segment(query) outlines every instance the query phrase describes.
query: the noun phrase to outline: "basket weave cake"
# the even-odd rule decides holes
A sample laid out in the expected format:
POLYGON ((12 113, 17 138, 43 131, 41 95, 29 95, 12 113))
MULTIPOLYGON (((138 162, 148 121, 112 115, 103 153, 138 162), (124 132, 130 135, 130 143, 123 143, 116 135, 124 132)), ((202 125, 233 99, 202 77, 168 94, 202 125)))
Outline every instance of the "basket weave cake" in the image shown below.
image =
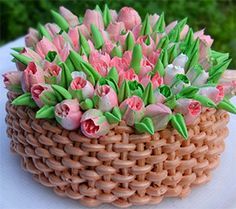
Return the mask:
POLYGON ((128 207, 134 205, 157 204, 165 197, 186 197, 193 186, 203 184, 211 179, 211 171, 219 165, 220 155, 224 149, 224 140, 228 133, 227 124, 229 120, 228 112, 236 114, 236 107, 229 101, 236 93, 236 81, 231 78, 222 78, 231 60, 228 53, 221 53, 210 48, 214 40, 202 30, 194 33, 187 23, 187 18, 166 25, 164 13, 148 15, 142 20, 137 11, 130 7, 122 7, 119 12, 109 9, 106 4, 103 10, 98 6, 93 10, 86 10, 84 17, 78 17, 64 7, 60 7, 59 12, 51 11, 55 23, 39 24, 37 30, 31 28, 25 38, 25 46, 14 48, 13 59, 18 70, 3 74, 5 85, 8 91, 8 101, 6 105, 7 134, 11 140, 11 150, 21 156, 23 169, 33 174, 35 180, 48 187, 52 187, 56 194, 78 200, 84 205, 94 207, 104 203, 109 203, 119 207, 128 207))
MULTIPOLYGON (((99 139, 89 139, 85 137, 78 132, 72 131, 68 131, 60 127, 53 122, 46 120, 39 120, 35 119, 35 112, 31 109, 27 107, 15 107, 8 102, 6 106, 7 114, 6 121, 8 125, 7 133, 11 140, 11 146, 12 150, 21 156, 23 168, 32 174, 35 180, 48 187, 52 187, 55 193, 61 196, 66 196, 80 201, 83 205, 96 207, 102 203, 111 203, 119 207, 127 207, 133 205, 154 204, 158 203, 165 197, 184 197, 190 193, 192 186, 203 184, 207 182, 211 179, 211 171, 216 168, 219 163, 220 155, 224 149, 224 140, 228 133, 227 124, 230 116, 224 110, 204 109, 197 121, 193 125, 188 127, 189 135, 189 140, 185 141, 173 128, 167 128, 152 135, 146 134, 140 135, 134 134, 134 130, 126 125, 123 121, 118 125, 112 128, 109 134, 99 139)), ((11 100, 11 94, 8 94, 9 100, 11 100)))

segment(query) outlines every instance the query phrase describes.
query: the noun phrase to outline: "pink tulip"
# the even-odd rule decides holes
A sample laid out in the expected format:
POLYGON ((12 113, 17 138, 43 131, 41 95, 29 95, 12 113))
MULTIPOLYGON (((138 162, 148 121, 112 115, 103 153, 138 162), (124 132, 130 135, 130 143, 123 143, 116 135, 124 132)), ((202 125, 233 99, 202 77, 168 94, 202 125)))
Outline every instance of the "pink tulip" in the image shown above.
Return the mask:
POLYGON ((160 93, 159 89, 156 89, 153 91, 155 100, 155 104, 162 103, 164 103, 166 99, 166 97, 162 94, 160 93))
POLYGON ((115 67, 119 73, 120 72, 127 71, 129 68, 132 57, 132 53, 133 52, 127 51, 123 54, 123 57, 122 58, 114 56, 110 62, 110 67, 115 67))
POLYGON ((40 84, 34 84, 31 89, 31 94, 33 99, 38 106, 39 107, 41 107, 45 105, 42 99, 42 95, 43 96, 45 92, 53 92, 53 91, 50 85, 46 84, 42 84, 38 83, 40 84))
POLYGON ((100 110, 94 109, 89 109, 82 115, 81 122, 81 131, 86 137, 91 138, 98 138, 107 134, 110 130, 110 126, 106 119, 106 118, 100 110))
POLYGON ((17 92, 21 92, 21 80, 22 72, 16 71, 11 71, 9 72, 8 72, 2 75, 3 77, 3 81, 5 85, 6 88, 10 91, 17 92))
POLYGON ((111 22, 116 22, 118 17, 118 15, 116 11, 116 10, 109 9, 111 10, 109 10, 110 12, 111 18, 111 22))
POLYGON ((39 35, 38 31, 32 28, 29 28, 28 34, 25 36, 25 45, 28 47, 34 47, 39 41, 39 35))
POLYGON ((103 30, 104 30, 104 25, 102 16, 99 11, 87 9, 85 13, 83 23, 88 29, 90 31, 91 24, 94 24, 98 29, 103 30))
POLYGON ((65 100, 55 106, 55 117, 58 123, 64 128, 68 130, 74 130, 80 127, 80 124, 82 113, 80 110, 79 104, 77 100, 75 99, 72 100, 68 99, 66 100, 65 100))
POLYGON ((117 22, 122 22, 124 23, 127 30, 131 30, 135 27, 134 26, 141 24, 141 19, 137 11, 130 7, 123 7, 119 12, 117 20, 119 21, 117 22))
POLYGON ((134 28, 132 30, 132 34, 134 35, 134 39, 137 40, 140 34, 141 29, 142 25, 141 24, 134 26, 134 28))
POLYGON ((182 53, 176 57, 173 61, 172 63, 174 66, 178 66, 182 68, 184 68, 186 63, 187 63, 188 59, 187 55, 186 55, 182 53))
POLYGON ((61 6, 59 9, 60 13, 66 20, 70 26, 70 27, 74 27, 78 25, 79 23, 78 17, 72 13, 72 12, 65 8, 66 7, 61 6))
POLYGON ((104 53, 111 54, 112 51, 115 46, 115 44, 109 40, 105 41, 105 42, 102 48, 102 52, 104 53))
POLYGON ((57 65, 54 63, 50 63, 52 62, 45 61, 44 64, 44 68, 43 68, 46 74, 46 77, 50 78, 55 77, 57 83, 58 82, 61 80, 61 68, 57 65))
POLYGON ((23 71, 21 84, 24 92, 30 92, 31 88, 34 84, 40 83, 44 83, 45 82, 44 75, 45 77, 45 72, 43 72, 43 70, 37 66, 34 62, 30 62, 25 70, 23 71))
POLYGON ((107 31, 109 35, 111 40, 115 42, 119 41, 119 38, 122 31, 125 30, 125 26, 123 22, 113 22, 115 23, 110 23, 107 28, 107 31))
POLYGON ((172 112, 170 108, 163 104, 159 103, 157 104, 151 104, 147 106, 145 112, 145 116, 147 116, 151 118, 152 119, 155 131, 157 131, 162 130, 166 128, 170 118, 170 116, 172 112))
POLYGON ((161 52, 161 49, 157 49, 159 50, 155 50, 150 53, 148 57, 147 57, 150 62, 154 65, 156 64, 161 52))
POLYGON ((153 70, 154 66, 145 56, 141 61, 141 67, 140 71, 139 76, 140 79, 153 70))
POLYGON ((132 68, 126 71, 120 71, 119 76, 119 85, 120 87, 124 80, 136 81, 134 80, 139 81, 139 79, 137 75, 137 73, 136 75, 134 71, 132 68))
POLYGON ((95 90, 95 95, 99 96, 98 97, 98 100, 96 106, 99 109, 103 112, 111 111, 115 106, 118 106, 118 100, 116 92, 113 89, 113 88, 107 85, 103 85, 101 86, 97 86, 97 88, 95 90))
POLYGON ((230 81, 219 84, 223 87, 224 93, 224 94, 227 98, 231 98, 236 95, 236 80, 232 80, 234 81, 230 81))
POLYGON ((214 40, 212 39, 210 35, 205 35, 204 33, 204 29, 199 31, 198 31, 194 33, 194 37, 195 39, 199 38, 201 40, 199 41, 203 41, 208 47, 211 47, 213 43, 214 40))
POLYGON ((163 83, 163 77, 160 76, 158 72, 152 77, 151 81, 153 86, 153 90, 154 89, 162 85, 163 83))
POLYGON ((26 68, 26 66, 22 63, 16 60, 15 64, 18 71, 24 71, 26 68))
POLYGON ((31 49, 27 47, 25 47, 21 53, 21 54, 26 56, 30 58, 32 58, 33 61, 39 63, 41 60, 42 62, 42 59, 36 52, 31 49))
POLYGON ((176 112, 183 114, 185 119, 186 124, 189 125, 193 123, 200 114, 201 112, 201 106, 200 102, 194 100, 188 99, 179 99, 178 101, 177 99, 177 104, 174 110, 176 112))
POLYGON ((94 93, 94 88, 92 84, 88 81, 81 77, 77 77, 73 79, 70 85, 69 90, 74 97, 80 99, 78 100, 83 100, 87 98, 92 98, 94 93))
POLYGON ((140 78, 140 82, 145 88, 151 81, 151 76, 148 74, 145 75, 141 77, 143 78, 140 78))
MULTIPOLYGON (((183 29, 180 33, 180 38, 181 40, 184 39, 188 32, 189 28, 190 27, 186 24, 183 29)), ((165 29, 165 30, 167 34, 170 33, 171 30, 177 25, 178 21, 174 21, 170 23, 165 29)))
POLYGON ((151 37, 150 39, 150 44, 146 44, 145 42, 147 38, 147 36, 141 36, 137 39, 136 43, 140 44, 142 48, 142 52, 144 56, 148 57, 155 49, 156 47, 154 41, 153 41, 151 37))
POLYGON ((102 76, 106 76, 109 70, 110 59, 111 61, 109 54, 105 53, 101 53, 95 50, 91 52, 89 58, 89 62, 102 76))
POLYGON ((155 13, 156 14, 150 15, 149 14, 149 18, 151 27, 153 27, 156 23, 159 18, 159 15, 155 13))
POLYGON ((185 72, 184 73, 184 68, 183 68, 179 66, 175 66, 172 64, 168 65, 165 69, 164 82, 164 83, 168 85, 168 84, 170 85, 171 84, 174 77, 178 74, 184 74, 185 72))
POLYGON ((144 114, 144 109, 145 111, 144 104, 141 98, 137 96, 132 96, 123 101, 120 105, 120 109, 123 115, 123 118, 127 124, 127 125, 132 126, 137 122, 138 122, 143 118, 144 114))
POLYGON ((58 36, 54 37, 52 42, 53 44, 56 48, 59 53, 65 46, 66 44, 66 42, 63 36, 61 35, 56 35, 58 36))
POLYGON ((217 87, 204 87, 200 88, 199 93, 199 94, 207 97, 213 101, 214 103, 218 104, 224 97, 224 89, 222 85, 218 85, 217 87))
POLYGON ((47 30, 52 38, 58 35, 61 29, 60 30, 59 26, 53 23, 47 23, 45 26, 47 30))
POLYGON ((53 51, 57 52, 57 48, 53 45, 54 44, 47 39, 48 38, 43 37, 42 40, 37 43, 36 46, 35 50, 41 57, 42 58, 44 59, 46 55, 47 55, 49 51, 53 51))

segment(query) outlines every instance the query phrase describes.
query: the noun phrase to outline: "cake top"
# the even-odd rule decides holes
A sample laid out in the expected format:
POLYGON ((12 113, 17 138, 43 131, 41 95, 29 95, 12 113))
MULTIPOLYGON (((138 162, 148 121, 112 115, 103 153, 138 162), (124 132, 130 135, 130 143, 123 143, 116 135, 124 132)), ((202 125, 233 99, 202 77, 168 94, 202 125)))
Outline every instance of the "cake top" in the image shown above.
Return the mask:
POLYGON ((110 130, 110 124, 117 124, 123 119, 128 126, 133 127, 139 133, 148 133, 153 135, 155 131, 164 130, 169 122, 186 140, 189 134, 185 125, 191 125, 200 114, 203 107, 222 109, 236 114, 236 108, 229 100, 236 92, 236 81, 228 82, 221 82, 220 79, 230 62, 228 53, 221 53, 211 49, 213 39, 202 30, 195 32, 187 25, 187 18, 166 25, 164 14, 147 14, 143 21, 136 10, 129 7, 124 7, 118 12, 110 10, 106 4, 102 11, 98 6, 93 10, 86 10, 84 17, 78 17, 64 7, 60 7, 59 12, 51 11, 55 23, 39 24, 37 30, 31 28, 25 38, 25 47, 14 48, 13 59, 19 71, 9 72, 3 75, 6 88, 20 95, 11 103, 15 105, 26 105, 36 110, 36 118, 55 119, 64 129, 81 131, 85 136, 92 138, 98 138, 107 134, 110 130))

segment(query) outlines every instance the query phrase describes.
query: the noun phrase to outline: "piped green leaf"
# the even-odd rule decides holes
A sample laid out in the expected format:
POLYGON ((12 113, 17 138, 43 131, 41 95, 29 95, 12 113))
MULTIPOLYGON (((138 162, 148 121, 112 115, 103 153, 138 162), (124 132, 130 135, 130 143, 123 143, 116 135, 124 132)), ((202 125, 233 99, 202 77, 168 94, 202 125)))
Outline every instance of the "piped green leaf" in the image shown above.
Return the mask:
POLYGON ((140 122, 136 123, 135 124, 135 129, 140 133, 148 133, 152 135, 154 134, 154 127, 152 119, 148 117, 144 117, 140 122))
POLYGON ((114 107, 112 111, 113 112, 105 112, 104 114, 106 118, 110 124, 115 124, 120 122, 122 117, 121 111, 120 111, 119 107, 114 107))
POLYGON ((26 93, 25 93, 19 96, 12 101, 12 104, 18 106, 20 105, 32 107, 33 109, 33 107, 37 107, 37 106, 33 99, 32 98, 31 94, 28 92, 26 93))
POLYGON ((118 84, 119 76, 117 71, 115 67, 112 67, 108 73, 106 77, 108 79, 113 79, 116 83, 117 84, 118 84))
POLYGON ((119 90, 118 94, 118 98, 119 102, 122 102, 123 101, 127 98, 131 96, 131 92, 129 87, 128 82, 127 80, 124 80, 119 90))
POLYGON ((169 60, 168 58, 169 63, 172 63, 174 59, 178 56, 178 45, 177 44, 173 44, 168 50, 168 56, 169 60))
POLYGON ((193 98, 196 93, 197 95, 197 93, 199 90, 199 88, 194 86, 190 86, 183 88, 176 96, 177 99, 182 98, 193 98))
POLYGON ((150 24, 150 20, 149 15, 148 13, 145 17, 144 21, 143 21, 141 30, 140 35, 149 35, 151 33, 152 29, 150 24))
POLYGON ((163 49, 161 52, 160 57, 159 55, 159 59, 163 62, 162 63, 165 68, 168 64, 168 53, 166 49, 163 49))
POLYGON ((131 33, 132 32, 129 32, 126 38, 125 43, 125 49, 128 50, 133 50, 135 43, 133 36, 131 33))
POLYGON ((165 70, 164 65, 163 65, 161 60, 159 58, 153 70, 153 76, 157 71, 162 78, 165 74, 165 70))
POLYGON ((69 28, 69 24, 68 23, 63 16, 53 10, 51 10, 51 13, 56 24, 63 30, 67 32, 68 32, 69 28))
POLYGON ((49 40, 51 41, 52 39, 49 33, 46 28, 46 27, 39 23, 38 26, 38 30, 41 36, 41 37, 45 37, 49 40))
POLYGON ((15 53, 11 53, 12 56, 18 61, 25 65, 28 65, 30 61, 31 63, 32 59, 33 58, 30 58, 22 54, 15 53))
POLYGON ((69 87, 72 80, 72 78, 71 73, 69 69, 65 63, 60 63, 59 65, 61 68, 62 69, 61 74, 61 78, 60 85, 66 89, 68 89, 68 87, 69 87))
POLYGON ((221 101, 217 106, 218 109, 222 109, 234 114, 236 114, 236 106, 229 101, 228 99, 225 99, 221 101))
POLYGON ((158 88, 161 94, 167 98, 171 96, 172 94, 170 87, 166 85, 163 85, 159 87, 158 88))
POLYGON ((188 131, 185 123, 184 118, 181 114, 177 113, 177 114, 171 116, 171 123, 174 128, 181 134, 181 137, 182 135, 184 139, 187 139, 188 137, 188 131))
POLYGON ((80 102, 80 105, 81 109, 85 111, 93 108, 94 104, 93 106, 93 101, 90 99, 88 98, 84 100, 85 101, 80 102))
POLYGON ((134 69, 135 73, 138 75, 140 71, 141 65, 142 53, 142 49, 140 45, 138 44, 136 44, 133 49, 132 58, 131 62, 130 67, 134 69))
POLYGON ((93 24, 91 24, 91 29, 92 37, 94 45, 95 48, 97 49, 101 49, 104 43, 104 40, 101 33, 97 27, 93 24))
POLYGON ((145 106, 149 104, 153 104, 155 102, 153 87, 152 83, 150 82, 145 89, 143 95, 143 101, 145 105, 145 106))
POLYGON ((72 99, 72 96, 64 87, 54 84, 50 86, 53 88, 51 89, 53 89, 58 100, 59 101, 61 101, 65 99, 72 99))
POLYGON ((161 38, 159 42, 158 41, 157 49, 165 49, 168 45, 170 41, 168 36, 163 36, 165 37, 161 38))
POLYGON ((10 49, 14 50, 14 51, 19 53, 22 52, 24 49, 24 47, 14 47, 10 49))
POLYGON ((51 119, 55 117, 55 113, 54 111, 55 107, 53 106, 51 106, 45 105, 36 112, 36 116, 34 116, 38 119, 51 119))
POLYGON ((86 55, 89 55, 90 53, 90 47, 88 42, 83 34, 79 31, 79 37, 80 47, 81 45, 86 55))
POLYGON ((57 52, 53 51, 49 51, 46 56, 45 59, 50 62, 53 62, 55 59, 57 55, 57 52))
POLYGON ((203 106, 208 107, 215 108, 216 106, 216 105, 212 100, 207 97, 200 95, 196 94, 194 95, 191 97, 189 97, 195 100, 200 102, 203 106))
POLYGON ((57 98, 54 92, 49 92, 47 91, 43 93, 44 94, 40 96, 40 98, 43 103, 43 104, 51 106, 56 105, 58 101, 57 102, 57 98))
POLYGON ((157 21, 153 27, 153 32, 162 33, 165 31, 165 23, 164 16, 164 12, 162 12, 162 13, 159 17, 157 21))
POLYGON ((186 69, 188 69, 198 64, 199 56, 199 51, 197 50, 192 54, 190 55, 188 60, 185 66, 186 69))
POLYGON ((118 57, 122 57, 122 51, 119 46, 115 46, 112 50, 111 52, 111 56, 113 57, 117 56, 118 57))
POLYGON ((106 28, 110 23, 112 19, 112 17, 110 13, 110 11, 107 5, 106 3, 104 8, 103 15, 103 21, 106 28))

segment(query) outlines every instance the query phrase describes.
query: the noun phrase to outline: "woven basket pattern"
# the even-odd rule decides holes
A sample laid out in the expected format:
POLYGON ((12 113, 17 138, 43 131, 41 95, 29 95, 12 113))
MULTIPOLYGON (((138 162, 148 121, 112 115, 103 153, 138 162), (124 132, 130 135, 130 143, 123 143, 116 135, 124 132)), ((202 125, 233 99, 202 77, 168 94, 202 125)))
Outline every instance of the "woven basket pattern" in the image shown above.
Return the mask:
POLYGON ((31 108, 10 105, 10 101, 14 98, 14 94, 8 93, 9 100, 6 106, 7 114, 6 121, 8 125, 7 133, 11 140, 11 149, 22 157, 22 165, 24 169, 33 174, 34 179, 48 187, 52 187, 55 192, 61 196, 67 196, 73 199, 79 200, 83 205, 95 207, 102 203, 111 203, 116 206, 121 207, 127 207, 132 205, 155 204, 159 203, 164 197, 184 197, 188 195, 192 186, 202 184, 208 182, 211 177, 211 171, 218 165, 220 154, 224 149, 224 140, 228 133, 227 124, 230 116, 224 111, 212 109, 204 109, 201 115, 194 125, 188 127, 189 135, 189 139, 185 140, 174 130, 170 126, 162 131, 157 132, 152 136, 148 134, 135 134, 133 129, 129 127, 122 121, 120 124, 113 126, 109 134, 99 139, 90 139, 83 136, 77 131, 68 131, 62 128, 53 121, 35 119, 35 113, 31 108))

